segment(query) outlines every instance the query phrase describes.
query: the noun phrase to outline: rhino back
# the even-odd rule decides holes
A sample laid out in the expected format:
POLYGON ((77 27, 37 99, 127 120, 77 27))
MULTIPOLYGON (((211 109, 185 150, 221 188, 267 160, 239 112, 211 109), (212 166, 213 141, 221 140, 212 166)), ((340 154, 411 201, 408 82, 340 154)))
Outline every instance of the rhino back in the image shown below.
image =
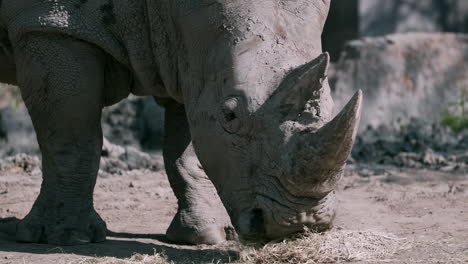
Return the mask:
POLYGON ((0 25, 8 29, 9 38, 13 45, 25 34, 35 32, 63 34, 94 44, 110 55, 111 64, 108 70, 109 81, 116 79, 120 81, 111 83, 110 87, 123 82, 121 76, 124 72, 124 85, 118 85, 119 91, 110 91, 109 102, 116 101, 127 95, 130 91, 138 95, 149 95, 166 96, 167 94, 160 80, 150 41, 146 4, 145 0, 126 1, 122 0, 56 0, 52 1, 34 0, 2 0, 0 14, 0 25))

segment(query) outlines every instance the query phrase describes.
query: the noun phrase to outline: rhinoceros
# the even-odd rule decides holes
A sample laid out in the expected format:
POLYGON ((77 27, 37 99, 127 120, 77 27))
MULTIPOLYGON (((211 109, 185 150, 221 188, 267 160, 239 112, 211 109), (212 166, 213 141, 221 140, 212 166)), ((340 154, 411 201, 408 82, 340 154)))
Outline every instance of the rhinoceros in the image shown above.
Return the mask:
POLYGON ((103 139, 100 122, 102 108, 118 102, 131 94, 152 97, 165 108, 165 145, 163 151, 166 172, 178 201, 178 210, 167 232, 169 240, 194 244, 214 244, 239 237, 249 239, 257 238, 276 239, 303 230, 304 226, 323 231, 331 226, 335 216, 335 187, 341 176, 354 142, 359 121, 362 97, 360 90, 336 117, 332 119, 333 103, 327 78, 329 56, 321 49, 321 35, 328 12, 330 0, 75 0, 2 0, 0 4, 0 34, 1 46, 0 81, 18 85, 34 126, 42 154, 43 181, 39 195, 28 215, 17 224, 17 240, 25 242, 40 242, 61 245, 72 245, 103 241, 106 237, 106 224, 93 207, 93 193, 99 165, 103 139))

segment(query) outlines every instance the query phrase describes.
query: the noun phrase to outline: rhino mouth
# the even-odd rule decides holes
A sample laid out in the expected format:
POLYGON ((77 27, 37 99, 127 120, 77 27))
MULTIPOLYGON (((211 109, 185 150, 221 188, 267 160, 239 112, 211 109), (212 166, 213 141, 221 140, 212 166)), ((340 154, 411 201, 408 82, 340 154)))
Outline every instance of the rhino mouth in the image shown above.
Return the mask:
MULTIPOLYGON (((309 197, 300 197, 290 194, 281 183, 279 179, 275 177, 270 177, 268 190, 272 193, 258 192, 255 193, 257 210, 261 210, 261 219, 263 222, 263 236, 269 239, 277 239, 287 237, 303 231, 305 227, 315 231, 321 232, 329 229, 333 218, 325 219, 321 216, 324 208, 333 210, 333 204, 329 202, 328 195, 313 198, 309 197)), ((259 219, 260 213, 256 212, 256 219, 259 219)))
POLYGON ((243 210, 240 216, 236 222, 236 228, 240 240, 248 244, 253 243, 265 243, 273 239, 284 236, 299 231, 303 227, 295 228, 295 230, 290 230, 290 226, 276 223, 275 215, 278 207, 283 207, 282 210, 283 211, 288 209, 283 205, 267 195, 257 194, 257 199, 255 206, 243 210), (275 225, 275 228, 270 228, 275 225))
POLYGON ((309 210, 308 207, 312 208, 316 203, 310 205, 306 207, 304 205, 292 204, 287 204, 269 196, 261 194, 257 194, 257 199, 259 204, 262 209, 264 216, 264 228, 266 236, 273 239, 287 236, 303 231, 305 226, 311 227, 315 223, 315 219, 313 218, 313 214, 309 214, 308 218, 305 213, 309 210))
POLYGON ((330 226, 328 225, 318 224, 312 213, 311 212, 309 217, 300 217, 301 213, 276 200, 266 195, 261 194, 257 194, 258 206, 244 211, 244 221, 248 226, 244 225, 239 232, 239 239, 244 243, 250 244, 251 243, 266 243, 272 240, 285 238, 293 236, 304 231, 304 228, 308 228, 315 231, 320 232, 328 230, 330 226))

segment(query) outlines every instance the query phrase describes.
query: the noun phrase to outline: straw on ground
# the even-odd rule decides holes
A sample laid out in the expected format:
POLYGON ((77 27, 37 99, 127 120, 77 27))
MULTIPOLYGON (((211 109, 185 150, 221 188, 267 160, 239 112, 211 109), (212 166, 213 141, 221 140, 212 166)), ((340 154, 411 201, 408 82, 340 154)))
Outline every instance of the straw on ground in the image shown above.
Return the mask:
MULTIPOLYGON (((393 235, 381 232, 361 231, 345 231, 335 230, 330 232, 320 233, 315 233, 306 229, 304 234, 280 242, 270 243, 260 248, 247 247, 242 249, 240 254, 241 258, 234 263, 259 264, 303 264, 326 263, 340 263, 359 260, 370 261, 384 260, 392 257, 398 250, 408 246, 408 242, 404 239, 399 238, 393 235)), ((166 256, 156 253, 152 256, 138 254, 128 259, 104 258, 85 258, 70 264, 174 264, 166 256)), ((215 259, 210 263, 218 263, 215 259)))

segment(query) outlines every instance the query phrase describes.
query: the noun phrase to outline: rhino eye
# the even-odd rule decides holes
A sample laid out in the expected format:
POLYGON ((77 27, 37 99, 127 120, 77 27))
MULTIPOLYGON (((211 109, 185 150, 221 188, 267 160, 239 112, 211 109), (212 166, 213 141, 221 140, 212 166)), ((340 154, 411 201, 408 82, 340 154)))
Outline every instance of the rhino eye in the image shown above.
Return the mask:
POLYGON ((225 130, 230 133, 238 133, 242 126, 241 117, 242 117, 240 104, 239 99, 235 97, 231 97, 224 102, 222 106, 221 113, 222 111, 222 125, 225 130))
POLYGON ((224 111, 223 111, 225 116, 225 120, 228 122, 230 122, 237 118, 235 113, 234 112, 224 111))
POLYGON ((222 110, 226 121, 232 121, 237 118, 235 111, 236 112, 237 111, 239 103, 237 98, 230 98, 224 102, 223 108, 222 110))

